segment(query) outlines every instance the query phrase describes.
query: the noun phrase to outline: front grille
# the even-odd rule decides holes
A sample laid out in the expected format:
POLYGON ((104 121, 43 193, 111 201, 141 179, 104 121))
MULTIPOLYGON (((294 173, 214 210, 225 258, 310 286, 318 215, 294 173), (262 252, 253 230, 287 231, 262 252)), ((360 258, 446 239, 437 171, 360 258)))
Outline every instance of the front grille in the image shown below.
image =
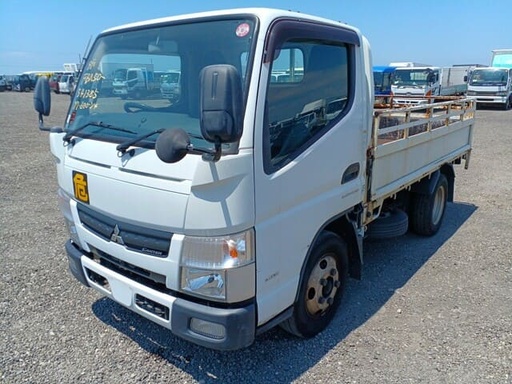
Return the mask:
POLYGON ((136 305, 142 309, 155 315, 163 319, 168 321, 170 317, 169 314, 170 312, 168 307, 152 300, 139 294, 135 294, 135 301, 136 305))
POLYGON ((496 91, 477 91, 475 92, 476 96, 497 96, 496 93, 496 91))
POLYGON ((172 234, 171 232, 150 229, 116 220, 106 215, 100 213, 82 204, 77 205, 79 218, 83 226, 98 236, 108 241, 112 241, 125 246, 129 249, 140 252, 147 255, 159 257, 166 257, 169 251, 172 234))
POLYGON ((152 288, 161 292, 167 293, 168 291, 165 283, 166 279, 165 275, 160 274, 134 265, 119 259, 100 250, 91 246, 92 258, 98 262, 103 266, 132 280, 136 281, 144 285, 152 288))

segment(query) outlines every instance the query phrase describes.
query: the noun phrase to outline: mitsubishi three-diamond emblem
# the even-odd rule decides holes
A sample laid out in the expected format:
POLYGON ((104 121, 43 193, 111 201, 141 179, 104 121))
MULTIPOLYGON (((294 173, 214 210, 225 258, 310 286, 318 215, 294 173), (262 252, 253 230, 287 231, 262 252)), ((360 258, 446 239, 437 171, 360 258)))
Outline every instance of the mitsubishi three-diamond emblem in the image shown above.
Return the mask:
POLYGON ((111 239, 111 241, 115 242, 121 245, 124 245, 124 242, 121 236, 120 235, 120 231, 118 225, 116 224, 114 228, 113 232, 110 239, 111 239))

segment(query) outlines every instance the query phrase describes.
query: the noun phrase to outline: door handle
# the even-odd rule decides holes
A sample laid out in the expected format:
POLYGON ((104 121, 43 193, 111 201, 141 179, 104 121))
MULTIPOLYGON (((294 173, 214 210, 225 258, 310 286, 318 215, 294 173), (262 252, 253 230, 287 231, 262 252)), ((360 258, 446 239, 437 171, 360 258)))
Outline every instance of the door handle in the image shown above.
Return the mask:
POLYGON ((341 184, 344 184, 348 182, 357 178, 359 174, 360 168, 360 164, 358 163, 354 163, 350 165, 349 165, 344 172, 341 180, 341 184))

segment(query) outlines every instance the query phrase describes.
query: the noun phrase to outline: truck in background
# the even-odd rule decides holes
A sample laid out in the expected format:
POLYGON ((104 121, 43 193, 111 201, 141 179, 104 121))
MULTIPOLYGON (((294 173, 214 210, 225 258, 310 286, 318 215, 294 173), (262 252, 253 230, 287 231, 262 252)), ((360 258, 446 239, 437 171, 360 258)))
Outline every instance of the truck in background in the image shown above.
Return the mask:
POLYGON ((123 99, 129 98, 140 99, 148 96, 158 91, 159 89, 159 85, 157 81, 155 81, 154 72, 152 66, 146 65, 148 66, 140 67, 120 68, 115 71, 112 84, 113 90, 112 89, 113 94, 119 96, 123 99))
POLYGON ((492 51, 491 67, 504 68, 512 68, 512 49, 497 49, 492 51))
POLYGON ((469 164, 475 118, 473 101, 463 98, 421 106, 374 110, 371 46, 358 29, 341 23, 297 12, 260 8, 208 12, 165 18, 120 27, 100 33, 89 52, 63 127, 44 128, 43 117, 50 114, 50 91, 47 82, 39 81, 34 97, 41 129, 49 131, 50 149, 56 161, 59 205, 70 235, 66 248, 70 271, 78 281, 189 341, 218 350, 240 349, 253 343, 257 335, 278 325, 295 336, 310 338, 327 328, 342 303, 349 277, 361 278, 364 239, 397 237, 411 230, 423 236, 434 236, 442 226, 447 201, 454 201, 455 164, 469 164), (119 56, 152 60, 163 68, 175 68, 173 60, 180 57, 182 88, 179 102, 170 105, 157 98, 138 103, 104 95, 102 62, 119 56), (276 68, 292 75, 284 82, 270 81, 276 68))
POLYGON ((175 102, 179 100, 181 93, 181 71, 177 70, 171 70, 163 73, 160 77, 160 89, 162 98, 168 99, 172 102, 175 102))
POLYGON ((446 67, 424 66, 409 66, 397 67, 394 74, 394 80, 392 86, 393 102, 396 104, 424 104, 443 97, 464 95, 467 90, 467 76, 469 71, 469 67, 458 66, 446 67))
POLYGON ((512 49, 498 49, 492 51, 491 67, 483 68, 475 68, 470 72, 467 95, 476 100, 478 106, 485 105, 497 105, 502 107, 505 111, 512 107, 512 49))
POLYGON ((396 67, 394 66, 373 66, 374 89, 375 101, 375 105, 382 105, 389 104, 389 99, 392 93, 391 86, 394 80, 394 74, 396 67))

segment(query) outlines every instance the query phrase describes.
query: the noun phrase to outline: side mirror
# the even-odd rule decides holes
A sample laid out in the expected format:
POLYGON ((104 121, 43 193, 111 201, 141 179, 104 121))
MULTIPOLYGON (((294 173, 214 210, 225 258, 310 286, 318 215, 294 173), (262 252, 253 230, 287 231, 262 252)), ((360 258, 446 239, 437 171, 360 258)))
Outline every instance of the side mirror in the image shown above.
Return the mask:
POLYGON ((468 77, 466 74, 463 79, 464 82, 468 82, 468 77))
POLYGON ((51 108, 51 99, 49 83, 48 79, 45 76, 41 76, 37 81, 34 91, 33 101, 35 110, 39 113, 39 128, 42 130, 50 130, 43 127, 43 116, 49 116, 51 108))
POLYGON ((156 155, 165 163, 175 163, 179 161, 188 153, 190 146, 190 139, 187 133, 182 129, 177 128, 173 129, 169 129, 165 130, 159 135, 155 144, 156 155))
POLYGON ((242 91, 241 78, 236 68, 230 65, 211 65, 202 69, 200 76, 200 119, 201 133, 206 140, 220 146, 223 143, 233 143, 240 139, 242 132, 242 113, 243 96, 242 91))

